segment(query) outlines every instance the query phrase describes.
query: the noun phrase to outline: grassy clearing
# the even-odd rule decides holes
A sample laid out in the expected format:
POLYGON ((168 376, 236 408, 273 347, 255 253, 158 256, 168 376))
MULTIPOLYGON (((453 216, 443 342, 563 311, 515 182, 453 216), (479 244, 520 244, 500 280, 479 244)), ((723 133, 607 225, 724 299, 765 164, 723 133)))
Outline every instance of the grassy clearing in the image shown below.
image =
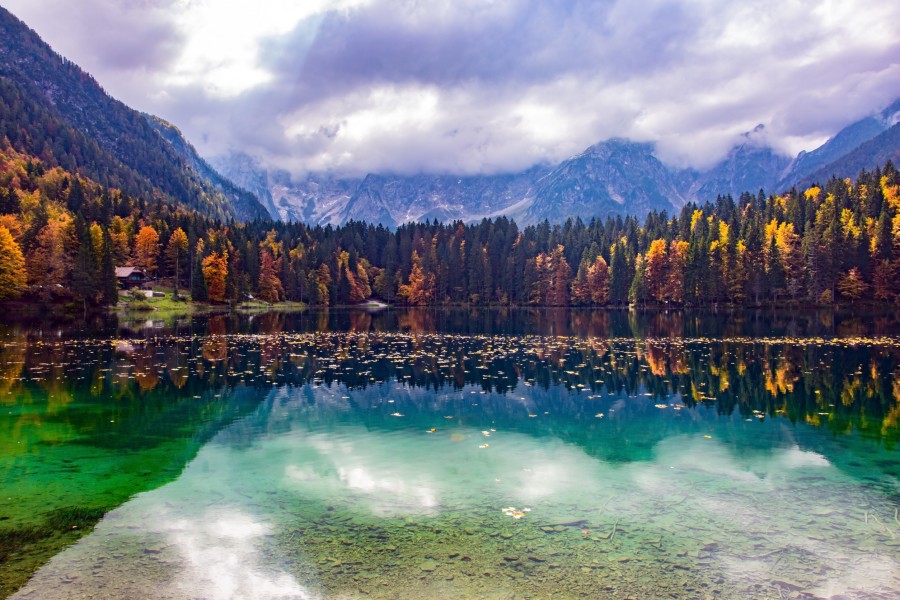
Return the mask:
POLYGON ((219 312, 231 310, 248 313, 254 313, 274 311, 285 312, 297 312, 307 309, 307 304, 298 302, 282 302, 271 304, 256 300, 241 303, 234 306, 192 302, 187 291, 180 290, 178 299, 174 295, 174 290, 159 286, 154 286, 154 291, 163 293, 163 296, 133 299, 127 296, 122 296, 117 310, 133 317, 140 317, 144 316, 159 320, 212 312, 219 312))

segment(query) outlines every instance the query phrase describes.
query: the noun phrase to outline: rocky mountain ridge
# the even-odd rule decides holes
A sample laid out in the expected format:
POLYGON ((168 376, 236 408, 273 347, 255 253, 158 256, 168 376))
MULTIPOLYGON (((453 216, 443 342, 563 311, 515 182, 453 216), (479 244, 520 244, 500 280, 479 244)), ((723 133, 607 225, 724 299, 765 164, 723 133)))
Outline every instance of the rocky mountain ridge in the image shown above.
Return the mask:
POLYGON ((212 161, 220 171, 240 185, 257 193, 274 218, 337 225, 353 220, 365 220, 393 227, 405 222, 435 219, 442 221, 460 220, 469 222, 500 215, 510 216, 523 225, 544 221, 559 222, 571 217, 590 218, 632 214, 642 216, 652 211, 677 211, 688 202, 712 201, 719 195, 739 196, 743 192, 779 193, 798 185, 840 177, 855 177, 862 168, 872 169, 890 159, 897 160, 900 155, 898 123, 900 119, 900 99, 881 112, 851 124, 814 151, 801 153, 793 159, 778 153, 766 144, 762 124, 747 134, 719 163, 704 171, 669 168, 654 155, 654 145, 615 138, 597 144, 555 166, 539 165, 518 173, 474 176, 369 174, 359 178, 338 178, 326 173, 312 173, 297 181, 284 171, 268 171, 251 157, 237 154, 212 161))

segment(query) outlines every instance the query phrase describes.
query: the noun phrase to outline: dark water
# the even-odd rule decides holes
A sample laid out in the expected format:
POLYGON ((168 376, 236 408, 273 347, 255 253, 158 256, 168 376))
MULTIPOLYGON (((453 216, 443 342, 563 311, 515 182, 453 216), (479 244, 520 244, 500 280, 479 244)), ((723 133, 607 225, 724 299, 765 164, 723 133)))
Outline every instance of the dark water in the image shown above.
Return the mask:
POLYGON ((900 382, 900 329, 893 318, 822 313, 718 314, 462 310, 306 313, 203 317, 179 322, 97 322, 85 327, 43 323, 5 326, 0 339, 0 593, 25 598, 132 598, 749 597, 896 597, 900 592, 900 382))

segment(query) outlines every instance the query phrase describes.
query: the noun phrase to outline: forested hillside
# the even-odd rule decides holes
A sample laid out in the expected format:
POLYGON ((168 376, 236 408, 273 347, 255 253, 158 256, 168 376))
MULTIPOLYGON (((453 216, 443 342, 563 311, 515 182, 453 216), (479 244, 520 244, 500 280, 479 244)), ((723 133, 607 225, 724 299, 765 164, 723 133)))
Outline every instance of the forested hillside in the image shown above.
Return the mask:
POLYGON ((896 302, 900 286, 900 179, 892 162, 872 172, 862 171, 856 181, 833 179, 826 184, 777 196, 745 194, 702 205, 689 204, 676 216, 653 212, 642 222, 632 217, 586 222, 571 219, 562 225, 542 224, 521 229, 506 217, 468 225, 461 222, 409 224, 395 230, 356 221, 337 228, 257 220, 246 224, 224 223, 191 211, 110 188, 8 147, 0 153, 0 298, 77 299, 100 305, 117 301, 114 266, 135 265, 162 279, 190 289, 194 299, 220 303, 255 296, 267 301, 290 300, 325 306, 356 303, 372 297, 395 303, 422 305, 458 303, 578 306, 641 304, 676 305, 798 303, 826 304, 863 299, 896 302))
POLYGON ((0 49, 0 138, 17 151, 40 158, 46 167, 60 166, 66 170, 91 179, 105 186, 118 188, 133 196, 164 200, 190 208, 215 218, 233 218, 241 220, 267 217, 267 212, 251 194, 235 195, 230 199, 185 160, 171 143, 162 137, 144 116, 108 95, 94 79, 75 64, 57 54, 33 31, 0 6, 0 35, 4 36, 0 49))

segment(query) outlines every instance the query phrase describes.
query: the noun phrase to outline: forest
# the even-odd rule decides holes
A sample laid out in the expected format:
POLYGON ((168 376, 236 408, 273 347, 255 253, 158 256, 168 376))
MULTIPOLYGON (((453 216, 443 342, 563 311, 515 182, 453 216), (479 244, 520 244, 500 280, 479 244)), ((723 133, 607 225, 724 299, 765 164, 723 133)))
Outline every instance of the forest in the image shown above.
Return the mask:
POLYGON ((119 301, 115 266, 137 266, 198 302, 231 303, 253 297, 268 302, 287 300, 321 306, 356 304, 372 298, 403 305, 667 306, 802 304, 822 305, 863 300, 895 304, 900 295, 900 179, 893 163, 859 174, 856 180, 834 178, 821 185, 777 195, 747 192, 736 199, 726 196, 702 205, 688 204, 676 215, 652 212, 644 218, 620 217, 520 227, 505 216, 472 224, 428 222, 404 224, 395 230, 355 221, 336 227, 256 220, 246 223, 210 218, 190 209, 132 195, 7 147, 0 152, 0 298, 105 306, 119 301))

